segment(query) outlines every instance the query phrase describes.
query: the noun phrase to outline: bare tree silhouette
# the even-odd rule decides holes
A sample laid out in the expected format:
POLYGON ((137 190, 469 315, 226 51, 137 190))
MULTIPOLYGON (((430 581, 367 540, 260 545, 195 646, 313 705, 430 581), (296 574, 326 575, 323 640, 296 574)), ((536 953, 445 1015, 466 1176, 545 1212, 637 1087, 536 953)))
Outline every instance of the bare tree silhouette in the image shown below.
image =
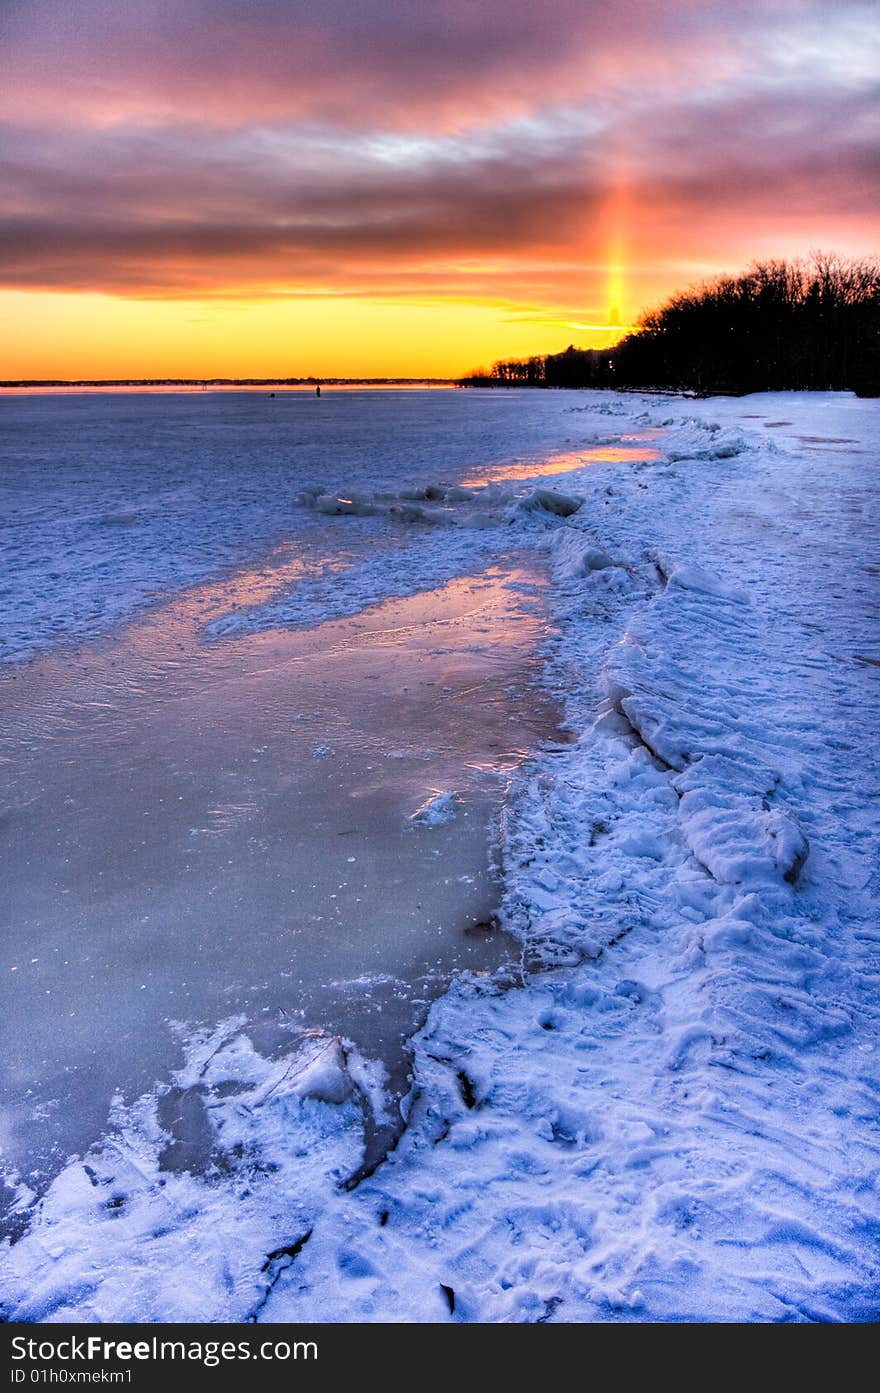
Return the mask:
POLYGON ((735 394, 763 390, 853 390, 862 395, 880 395, 880 261, 847 259, 832 253, 817 252, 807 261, 774 260, 755 264, 737 277, 722 277, 673 295, 662 307, 642 315, 637 329, 609 350, 584 350, 571 346, 561 353, 495 364, 490 373, 476 373, 462 379, 462 385, 512 386, 654 388, 735 394))

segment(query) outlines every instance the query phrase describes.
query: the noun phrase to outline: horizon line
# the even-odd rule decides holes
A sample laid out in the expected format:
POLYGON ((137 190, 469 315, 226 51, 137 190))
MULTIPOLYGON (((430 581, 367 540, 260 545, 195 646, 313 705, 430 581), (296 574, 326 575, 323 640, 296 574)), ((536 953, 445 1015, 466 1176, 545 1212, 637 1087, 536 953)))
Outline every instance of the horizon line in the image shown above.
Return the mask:
POLYGON ((65 379, 61 378, 19 379, 0 379, 0 390, 15 388, 68 387, 207 386, 292 386, 457 384, 463 375, 451 377, 427 376, 394 376, 354 377, 333 376, 283 377, 165 377, 65 379))

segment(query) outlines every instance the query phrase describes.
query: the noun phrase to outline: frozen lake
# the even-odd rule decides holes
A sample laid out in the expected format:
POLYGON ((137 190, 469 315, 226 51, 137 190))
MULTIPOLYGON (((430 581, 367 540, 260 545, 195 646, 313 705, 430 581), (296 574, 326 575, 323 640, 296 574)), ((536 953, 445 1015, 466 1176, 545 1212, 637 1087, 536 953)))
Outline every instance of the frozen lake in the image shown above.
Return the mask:
POLYGON ((340 545, 376 549, 375 527, 366 536, 334 533, 328 544, 321 521, 294 507, 297 492, 305 487, 393 490, 473 478, 484 481, 514 466, 519 478, 557 454, 570 469, 566 451, 581 442, 580 418, 564 395, 539 393, 477 393, 452 390, 327 390, 320 400, 307 391, 112 393, 0 395, 0 545, 4 560, 0 582, 0 660, 17 658, 66 638, 89 638, 129 617, 139 605, 296 538, 298 561, 338 554, 340 545))
POLYGON ((862 1320, 877 1316, 877 757, 865 728, 878 683, 876 402, 820 392, 714 400, 511 391, 165 398, 2 399, 4 568, 0 839, 4 924, 3 1150, 12 1242, 0 1247, 0 1318, 24 1320, 862 1320))

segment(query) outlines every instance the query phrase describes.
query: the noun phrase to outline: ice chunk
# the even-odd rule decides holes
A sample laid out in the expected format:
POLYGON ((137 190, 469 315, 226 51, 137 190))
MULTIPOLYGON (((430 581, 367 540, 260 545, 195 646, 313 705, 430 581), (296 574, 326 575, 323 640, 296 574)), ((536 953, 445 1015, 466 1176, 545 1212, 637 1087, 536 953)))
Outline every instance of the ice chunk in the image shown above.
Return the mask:
POLYGON ((425 801, 410 818, 412 822, 420 826, 434 827, 443 825, 451 821, 456 813, 458 798, 454 792, 444 791, 434 794, 425 801))
POLYGON ((583 504, 583 499, 545 488, 538 488, 530 493, 517 504, 518 511, 528 513, 542 513, 561 518, 569 517, 579 511, 583 504))
POLYGON ((668 575, 668 583, 670 587, 693 591, 739 603, 748 603, 748 594, 743 589, 732 586, 694 565, 682 565, 674 568, 668 575))
POLYGON ((341 1104, 351 1096, 354 1085, 348 1070, 341 1043, 338 1038, 333 1037, 320 1049, 311 1058, 292 1081, 291 1090, 299 1099, 311 1098, 330 1104, 341 1104))
POLYGON ((394 521, 402 523, 418 523, 430 525, 447 524, 452 521, 452 515, 442 510, 425 508, 413 503, 396 503, 390 505, 388 511, 390 516, 394 521))
POLYGON ((347 496, 328 494, 323 494, 316 497, 312 505, 317 512, 327 515, 340 516, 375 516, 381 512, 382 508, 370 499, 354 494, 347 496))
POLYGON ((808 843, 793 817, 783 809, 768 811, 746 807, 743 799, 738 805, 723 807, 705 807, 691 814, 689 802, 695 795, 687 793, 682 801, 683 827, 687 841, 697 858, 718 883, 748 885, 766 880, 768 876, 779 876, 790 884, 795 881, 808 855, 808 843))
POLYGON ((573 579, 585 576, 591 572, 606 569, 616 564, 605 550, 591 542, 582 532, 571 529, 564 529, 557 535, 561 538, 555 552, 555 572, 559 579, 573 579))

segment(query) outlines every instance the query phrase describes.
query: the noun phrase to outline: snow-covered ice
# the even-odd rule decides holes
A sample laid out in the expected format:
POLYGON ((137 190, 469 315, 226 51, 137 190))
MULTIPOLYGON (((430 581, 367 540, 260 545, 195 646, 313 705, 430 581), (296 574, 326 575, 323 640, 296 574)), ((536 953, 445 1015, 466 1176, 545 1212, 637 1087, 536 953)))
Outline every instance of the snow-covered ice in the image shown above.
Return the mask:
MULTIPOLYGON (((174 1096, 203 1098, 203 1136, 214 1170, 163 1169, 169 1136, 155 1092, 123 1108, 104 1147, 65 1168, 41 1201, 19 1190, 23 1235, 8 1251, 0 1288, 6 1314, 22 1319, 207 1319, 412 1321, 867 1320, 880 1316, 880 1156, 877 687, 880 650, 878 615, 877 404, 842 395, 797 394, 697 401, 660 397, 507 392, 498 410, 559 412, 576 452, 548 507, 541 468, 497 481, 487 527, 402 525, 375 501, 387 481, 368 482, 376 513, 321 516, 322 524, 374 536, 342 578, 337 612, 479 565, 514 544, 543 554, 554 576, 546 599, 555 622, 544 678, 563 703, 571 744, 550 741, 512 777, 505 810, 503 919, 522 944, 520 964, 495 980, 464 975, 436 1002, 415 1042, 406 1131, 384 1162, 364 1174, 364 1137, 384 1106, 382 1072, 340 1038, 318 1035, 285 1059, 262 1059, 234 1019, 190 1038, 174 1096), (610 431, 650 439, 657 458, 585 458, 610 431)), ((229 628, 310 622, 335 600, 330 575, 313 575, 228 617, 229 628)), ((438 482, 479 487, 465 463, 438 482)), ((427 505, 473 509, 473 499, 437 499, 427 505)), ((349 498, 342 468, 326 494, 349 498)))

